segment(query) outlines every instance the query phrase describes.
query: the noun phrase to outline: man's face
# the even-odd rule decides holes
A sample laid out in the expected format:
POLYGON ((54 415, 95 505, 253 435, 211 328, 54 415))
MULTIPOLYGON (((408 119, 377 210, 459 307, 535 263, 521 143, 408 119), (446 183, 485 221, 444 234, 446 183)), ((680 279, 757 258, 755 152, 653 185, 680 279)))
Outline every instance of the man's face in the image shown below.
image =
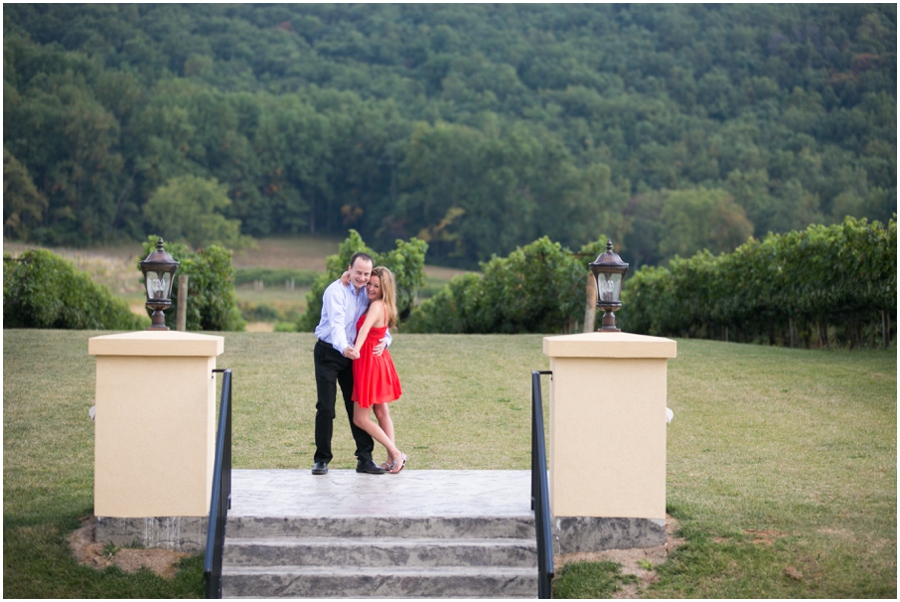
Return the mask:
POLYGON ((373 267, 373 262, 358 257, 355 262, 349 266, 349 268, 351 283, 358 289, 365 287, 369 281, 373 267))

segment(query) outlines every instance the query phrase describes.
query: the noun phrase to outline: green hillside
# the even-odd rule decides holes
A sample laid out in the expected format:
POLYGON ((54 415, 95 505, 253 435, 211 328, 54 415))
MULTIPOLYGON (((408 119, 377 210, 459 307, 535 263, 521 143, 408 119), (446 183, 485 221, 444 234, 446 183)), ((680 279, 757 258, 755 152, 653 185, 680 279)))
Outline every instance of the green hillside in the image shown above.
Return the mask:
POLYGON ((612 5, 538 4, 516 5, 11 4, 4 6, 4 235, 7 239, 65 245, 144 239, 150 231, 202 245, 213 237, 285 235, 303 232, 342 236, 352 227, 379 248, 392 248, 394 239, 417 236, 429 242, 429 262, 469 267, 545 235, 573 249, 608 234, 636 268, 707 248, 714 253, 732 250, 752 235, 805 229, 810 223, 840 223, 845 215, 887 221, 896 210, 896 6, 892 4, 612 5))

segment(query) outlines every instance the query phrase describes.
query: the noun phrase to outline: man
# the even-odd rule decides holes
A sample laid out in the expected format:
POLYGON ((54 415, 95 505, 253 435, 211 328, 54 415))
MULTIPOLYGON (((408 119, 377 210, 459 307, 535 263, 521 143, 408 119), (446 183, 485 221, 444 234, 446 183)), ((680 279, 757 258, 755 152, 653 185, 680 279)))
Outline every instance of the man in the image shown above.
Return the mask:
MULTIPOLYGON (((369 306, 365 288, 370 278, 373 267, 373 258, 365 253, 357 253, 352 256, 348 269, 351 282, 346 286, 339 279, 332 283, 324 292, 321 319, 315 331, 318 338, 314 351, 314 359, 317 393, 315 432, 316 449, 312 474, 317 475, 327 474, 327 466, 333 457, 331 447, 336 400, 337 384, 340 384, 352 432, 357 448, 355 454, 358 460, 356 471, 360 473, 383 474, 385 470, 376 465, 372 458, 374 443, 371 436, 353 423, 354 403, 351 398, 353 387, 352 360, 359 357, 359 353, 353 346, 357 333, 356 324, 369 306)), ((391 340, 389 333, 375 349, 375 353, 380 355, 391 340)))

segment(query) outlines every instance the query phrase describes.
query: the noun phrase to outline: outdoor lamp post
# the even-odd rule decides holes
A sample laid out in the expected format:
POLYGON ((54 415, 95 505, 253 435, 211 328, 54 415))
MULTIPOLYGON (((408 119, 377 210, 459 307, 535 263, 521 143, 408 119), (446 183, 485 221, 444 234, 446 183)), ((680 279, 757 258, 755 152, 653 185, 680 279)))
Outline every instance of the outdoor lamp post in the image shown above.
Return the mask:
POLYGON ((621 331, 615 326, 615 317, 613 312, 622 307, 621 298, 622 282, 630 264, 622 262, 620 256, 612 251, 612 243, 608 238, 606 252, 598 256, 589 266, 596 282, 597 300, 597 307, 604 310, 604 314, 602 318, 602 325, 598 332, 617 332, 621 331))
POLYGON ((145 260, 140 261, 140 266, 144 277, 147 296, 146 307, 152 311, 151 318, 151 325, 147 330, 166 330, 164 310, 171 306, 171 294, 174 281, 173 276, 179 265, 163 248, 163 239, 159 237, 157 243, 156 250, 150 253, 145 260))

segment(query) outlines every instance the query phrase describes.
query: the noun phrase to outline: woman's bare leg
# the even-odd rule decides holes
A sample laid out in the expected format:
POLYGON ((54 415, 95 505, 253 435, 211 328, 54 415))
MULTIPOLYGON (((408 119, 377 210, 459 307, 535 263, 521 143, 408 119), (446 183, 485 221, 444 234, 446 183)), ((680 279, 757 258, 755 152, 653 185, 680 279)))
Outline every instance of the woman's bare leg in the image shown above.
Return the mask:
POLYGON ((379 425, 392 442, 395 442, 395 435, 394 428, 387 403, 380 404, 375 404, 373 407, 374 413, 379 425))
POLYGON ((389 462, 393 462, 400 458, 401 454, 400 450, 396 447, 391 439, 387 435, 383 429, 370 418, 370 413, 368 408, 363 408, 358 404, 354 404, 354 424, 365 431, 386 448, 389 456, 389 462))

